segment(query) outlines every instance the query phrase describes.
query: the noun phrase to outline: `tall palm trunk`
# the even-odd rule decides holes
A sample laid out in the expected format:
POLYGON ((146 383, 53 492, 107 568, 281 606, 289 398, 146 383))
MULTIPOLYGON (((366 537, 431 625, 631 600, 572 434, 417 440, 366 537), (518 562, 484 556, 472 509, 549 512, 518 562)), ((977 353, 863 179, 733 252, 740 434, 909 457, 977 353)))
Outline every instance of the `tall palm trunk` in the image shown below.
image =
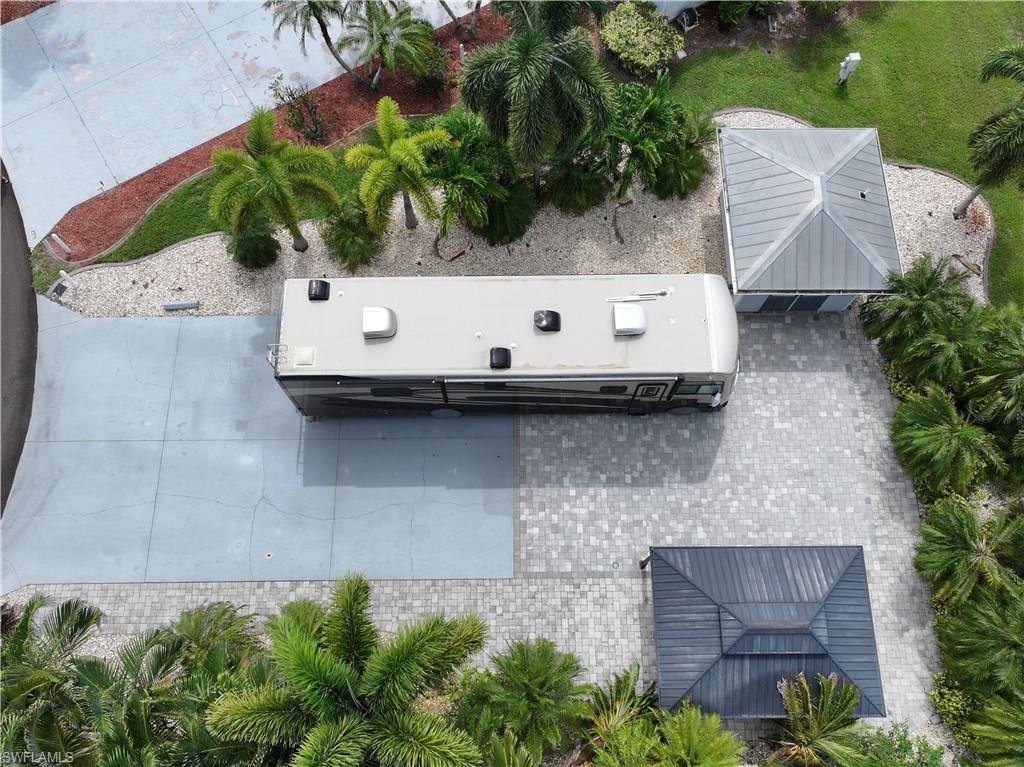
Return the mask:
POLYGON ((380 80, 384 69, 383 62, 377 69, 374 75, 370 86, 372 90, 377 90, 379 85, 380 80))
POLYGON ((330 34, 325 20, 320 17, 315 17, 320 29, 323 39, 331 54, 343 69, 347 73, 355 78, 359 83, 366 84, 366 80, 347 64, 336 49, 330 34))
POLYGON ((402 192, 405 217, 405 224, 408 230, 415 229, 418 225, 418 221, 409 194, 403 190, 402 192))
POLYGON ((307 241, 302 234, 297 224, 288 226, 289 233, 292 235, 293 241, 292 247, 296 252, 305 252, 309 246, 307 241))
POLYGON ((439 2, 442 7, 455 24, 461 36, 464 32, 463 26, 459 17, 454 12, 446 0, 439 0, 439 2))
POLYGON ((475 40, 476 36, 477 24, 478 24, 481 8, 481 0, 476 0, 468 32, 468 40, 475 40))
POLYGON ((970 206, 982 191, 983 185, 979 184, 972 188, 970 192, 954 211, 953 216, 955 220, 959 220, 965 217, 970 206))

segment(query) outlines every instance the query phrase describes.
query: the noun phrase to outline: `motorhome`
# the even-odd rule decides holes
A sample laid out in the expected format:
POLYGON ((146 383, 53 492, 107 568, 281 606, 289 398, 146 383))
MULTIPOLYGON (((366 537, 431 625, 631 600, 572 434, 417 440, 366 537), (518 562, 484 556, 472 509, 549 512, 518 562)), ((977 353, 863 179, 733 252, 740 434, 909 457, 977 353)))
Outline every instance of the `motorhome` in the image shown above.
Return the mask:
POLYGON ((501 277, 433 277, 292 279, 285 281, 280 308, 278 343, 267 348, 276 379, 300 412, 311 417, 428 411, 440 417, 480 411, 533 412, 617 412, 635 414, 721 409, 731 398, 739 367, 737 314, 727 284, 720 276, 704 274, 650 275, 501 277))

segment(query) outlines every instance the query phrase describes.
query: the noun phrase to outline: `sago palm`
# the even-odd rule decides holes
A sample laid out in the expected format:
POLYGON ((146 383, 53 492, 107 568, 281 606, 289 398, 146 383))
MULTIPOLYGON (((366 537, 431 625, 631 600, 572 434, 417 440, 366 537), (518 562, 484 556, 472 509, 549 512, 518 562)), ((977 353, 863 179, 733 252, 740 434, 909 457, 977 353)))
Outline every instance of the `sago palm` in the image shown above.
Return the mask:
POLYGON ((330 208, 338 207, 339 198, 330 181, 335 169, 335 159, 329 151, 310 146, 301 146, 275 138, 275 114, 268 110, 256 110, 250 120, 246 139, 242 141, 243 151, 220 149, 212 154, 213 167, 219 179, 211 194, 209 207, 211 218, 235 233, 245 226, 246 219, 254 213, 264 211, 274 220, 287 228, 293 238, 293 249, 303 252, 309 247, 298 227, 300 203, 304 201, 322 204, 330 208))
POLYGON ((963 217, 971 203, 983 187, 998 185, 1013 179, 1020 190, 1024 192, 1024 42, 993 51, 983 63, 981 74, 982 83, 997 78, 1008 78, 1022 88, 1017 100, 993 114, 972 132, 969 139, 970 158, 978 177, 978 184, 957 208, 954 215, 957 219, 963 217))
POLYGON ((594 686, 587 701, 589 710, 587 717, 592 735, 599 741, 608 741, 616 731, 634 721, 641 719, 653 719, 658 709, 656 688, 654 681, 640 690, 640 665, 635 659, 624 672, 614 674, 605 686, 594 686))
POLYGON ((976 366, 973 384, 969 389, 968 394, 972 401, 972 408, 981 420, 994 422, 1015 428, 1024 427, 1024 310, 1016 305, 1010 304, 1000 307, 987 309, 987 348, 976 366))
POLYGON ((613 94, 607 74, 596 56, 591 38, 585 29, 577 27, 553 32, 541 22, 543 9, 558 3, 524 3, 523 7, 524 21, 506 41, 478 50, 467 59, 460 73, 460 92, 466 105, 481 114, 494 135, 508 141, 516 162, 534 169, 535 183, 539 177, 539 165, 554 148, 565 150, 578 144, 588 132, 601 133, 610 122, 613 110, 613 94))
POLYGON ((945 667, 983 697, 1024 689, 1024 594, 1019 587, 1010 587, 997 593, 990 589, 977 589, 974 597, 963 605, 958 615, 942 615, 935 623, 945 667))
POLYGON ((42 618, 39 613, 49 604, 44 596, 35 596, 29 600, 16 623, 4 637, 0 654, 0 704, 5 716, 3 723, 5 741, 19 744, 19 749, 37 755, 72 753, 77 764, 94 764, 94 746, 85 729, 86 712, 74 686, 73 656, 95 632, 101 618, 101 611, 76 598, 57 605, 42 618))
POLYGON ((937 386, 929 385, 923 394, 911 394, 896 409, 892 424, 892 437, 896 454, 915 479, 923 483, 928 490, 936 495, 944 491, 965 495, 975 481, 981 478, 991 469, 1002 473, 1007 467, 994 438, 982 427, 972 423, 960 415, 949 395, 937 386))
POLYGON ((839 767, 858 767, 866 762, 856 746, 856 712, 860 698, 859 689, 844 680, 841 684, 835 674, 817 676, 817 695, 812 694, 810 685, 802 673, 781 681, 778 685, 788 720, 781 728, 779 747, 772 756, 768 764, 794 764, 800 767, 816 767, 833 763, 839 767))
POLYGON ((1020 767, 1024 759, 1024 690, 1019 689, 1004 697, 995 697, 989 700, 984 707, 967 726, 972 737, 971 750, 983 759, 984 767, 1020 767))
POLYGON ((950 312, 943 315, 933 327, 918 338, 909 342, 900 361, 900 367, 919 388, 931 382, 958 393, 963 392, 970 382, 971 373, 985 356, 986 340, 982 332, 982 309, 976 304, 970 304, 960 312, 950 312))
POLYGON ((406 4, 388 3, 379 0, 365 0, 356 4, 347 21, 347 33, 339 39, 338 46, 344 48, 357 48, 361 50, 359 62, 366 67, 367 73, 376 64, 370 85, 377 90, 383 71, 393 72, 397 69, 405 69, 417 74, 422 72, 424 58, 434 46, 434 31, 430 24, 413 18, 411 8, 406 4))
POLYGON ((491 657, 497 671, 482 676, 474 690, 460 705, 459 721, 476 735, 478 742, 486 743, 493 732, 512 731, 528 750, 535 764, 539 765, 547 748, 555 748, 563 743, 567 734, 586 716, 587 706, 583 699, 590 689, 577 681, 584 669, 574 655, 560 652, 550 640, 540 639, 532 642, 516 642, 504 653, 491 657))
POLYGON ((599 742, 590 762, 596 767, 650 767, 655 749, 663 744, 657 728, 654 717, 635 719, 624 724, 608 734, 607 738, 599 742))
POLYGON ((936 587, 936 596, 957 605, 967 601, 976 588, 982 585, 1001 588, 1016 581, 1017 577, 1008 565, 1017 549, 1024 541, 1024 516, 1010 518, 1005 509, 999 509, 988 519, 982 522, 976 509, 968 502, 958 496, 949 496, 934 503, 920 529, 920 538, 914 563, 920 573, 936 587))
POLYGON ((306 38, 313 35, 315 30, 319 31, 325 45, 332 56, 343 69, 359 81, 365 83, 365 79, 347 64, 337 50, 329 29, 329 22, 333 20, 344 22, 349 14, 352 4, 346 0, 265 0, 263 8, 272 11, 275 28, 274 35, 277 40, 285 27, 291 27, 299 36, 300 51, 306 55, 306 38))
POLYGON ((431 218, 437 218, 437 210, 429 182, 426 153, 440 149, 450 141, 448 133, 438 127, 410 135, 407 123, 401 115, 397 103, 388 96, 378 100, 376 130, 380 145, 359 144, 346 151, 345 162, 351 169, 363 171, 359 189, 359 198, 366 211, 367 222, 373 232, 383 233, 390 223, 392 203, 395 196, 401 192, 404 204, 406 228, 412 229, 419 225, 411 202, 414 198, 424 216, 431 218))
POLYGON ((699 707, 686 703, 674 712, 663 712, 658 716, 663 741, 655 745, 653 767, 738 767, 743 761, 741 757, 746 747, 734 733, 723 728, 719 715, 714 713, 703 714, 699 707))
POLYGON ((870 337, 878 339, 882 350, 886 355, 897 360, 908 344, 933 331, 948 314, 960 314, 970 302, 962 286, 968 275, 965 271, 951 271, 949 259, 944 257, 934 261, 929 254, 923 254, 902 276, 891 272, 887 279, 887 286, 892 294, 884 299, 866 304, 862 310, 865 333, 870 337))
POLYGON ((368 763, 399 767, 478 767, 481 757, 470 736, 417 703, 421 695, 436 688, 457 668, 484 646, 485 627, 474 615, 450 620, 436 615, 401 628, 391 641, 381 641, 370 614, 370 585, 364 578, 353 576, 338 582, 327 610, 307 600, 288 604, 268 626, 276 678, 249 690, 228 692, 211 707, 207 720, 211 731, 217 738, 259 746, 284 748, 293 752, 292 767, 356 767, 368 763))

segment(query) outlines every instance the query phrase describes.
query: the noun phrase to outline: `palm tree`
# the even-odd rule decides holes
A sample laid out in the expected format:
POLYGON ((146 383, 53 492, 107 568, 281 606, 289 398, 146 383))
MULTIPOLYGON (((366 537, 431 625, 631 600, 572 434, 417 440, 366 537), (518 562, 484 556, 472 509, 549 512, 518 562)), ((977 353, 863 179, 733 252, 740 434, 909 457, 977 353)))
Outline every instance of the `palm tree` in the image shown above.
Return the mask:
POLYGON ((417 74, 423 72, 423 60, 434 45, 434 31, 430 24, 412 17, 412 9, 407 5, 388 4, 380 0, 366 0, 358 4, 349 17, 347 25, 348 33, 339 39, 338 45, 343 48, 357 47, 361 49, 360 63, 365 65, 367 74, 376 61, 377 67, 372 77, 370 87, 377 90, 384 69, 390 72, 403 68, 417 74))
POLYGON ((539 192, 540 163, 555 147, 564 150, 579 144, 588 132, 601 133, 610 122, 613 110, 613 94, 607 74, 597 59, 590 36, 584 29, 574 26, 562 31, 558 24, 553 30, 546 25, 544 14, 563 3, 516 3, 520 11, 513 19, 514 33, 503 42, 478 50, 467 59, 461 71, 460 92, 466 104, 481 115, 494 135, 509 142, 514 157, 521 165, 534 168, 535 192, 539 192))
POLYGON ((596 744, 597 748, 590 760, 595 767, 648 767, 652 765, 655 749, 663 745, 654 717, 646 717, 631 720, 609 733, 609 737, 596 744))
POLYGON ((687 703, 674 712, 661 712, 658 717, 663 741, 658 742, 654 749, 654 767, 738 767, 743 761, 741 756, 747 748, 733 732, 723 729, 719 715, 714 713, 702 714, 700 708, 687 703))
MULTIPOLYGON (((1024 89, 1021 94, 1017 101, 992 115, 973 131, 969 139, 971 161, 978 175, 978 183, 954 211, 954 218, 962 218, 973 201, 984 186, 995 186, 1014 178, 1019 189, 1024 192, 1024 89)), ((1024 42, 997 50, 991 53, 983 64, 981 72, 981 82, 987 82, 994 78, 1008 78, 1024 88, 1024 42)))
POLYGON ((769 764, 783 763, 809 767, 834 763, 840 767, 858 767, 866 762, 858 752, 856 741, 856 723, 855 712, 859 704, 860 694, 857 688, 844 680, 841 686, 836 675, 817 675, 818 694, 814 696, 803 673, 781 681, 778 686, 789 721, 782 726, 779 747, 772 755, 769 764))
POLYGON ((395 101, 387 96, 378 100, 376 129, 380 147, 360 143, 346 151, 345 162, 351 169, 364 171, 359 188, 359 198, 366 211, 367 223, 374 232, 383 233, 390 223, 392 202, 396 194, 401 193, 404 203, 406 228, 412 229, 419 225, 411 202, 414 197, 423 214, 429 218, 437 218, 436 205, 432 195, 427 175, 426 153, 444 147, 450 140, 448 133, 440 128, 433 128, 411 135, 395 101))
POLYGON ((658 708, 656 686, 653 682, 639 692, 640 678, 640 665, 635 659, 624 672, 614 674, 605 687, 595 686, 591 691, 588 702, 589 712, 587 717, 592 734, 598 745, 611 739, 615 732, 630 723, 645 718, 652 719, 658 708))
POLYGON ((459 721, 483 743, 488 741, 492 733, 508 729, 525 745, 535 765, 540 765, 546 747, 557 747, 563 743, 567 731, 575 727, 588 711, 583 698, 590 689, 577 681, 584 669, 574 655, 559 652, 550 640, 540 639, 532 642, 519 642, 510 646, 507 652, 491 657, 497 672, 481 676, 477 686, 460 704, 459 721))
POLYGON ((896 408, 892 425, 893 444, 897 455, 915 478, 923 482, 930 491, 937 494, 946 490, 965 496, 972 483, 992 468, 1002 473, 1007 467, 994 438, 982 427, 971 423, 960 415, 948 394, 937 386, 928 385, 924 395, 913 393, 896 408))
POLYGON ((989 700, 984 707, 967 726, 972 737, 971 750, 983 759, 983 764, 987 767, 1021 767, 1021 754, 1024 754, 1024 690, 1019 689, 1004 697, 995 697, 989 700))
POLYGON ((1011 586, 997 593, 989 589, 979 589, 973 598, 963 605, 958 615, 942 615, 935 623, 945 668, 982 697, 1024 689, 1024 594, 1019 587, 1011 586))
POLYGON ((968 392, 981 421, 1000 423, 1009 426, 1024 426, 1024 311, 1013 303, 1000 307, 987 309, 986 333, 989 339, 986 352, 982 356, 975 369, 975 379, 968 392))
POLYGON ((908 344, 937 328, 946 315, 962 313, 970 301, 962 286, 968 275, 965 271, 951 271, 949 258, 944 257, 934 261, 929 254, 923 254, 903 276, 891 272, 887 279, 887 287, 892 294, 884 299, 866 304, 862 311, 865 332, 868 336, 879 340, 882 351, 892 359, 898 359, 908 344))
POLYGON ((327 610, 308 600, 290 603, 268 625, 275 675, 259 687, 227 692, 211 706, 206 722, 216 737, 266 748, 277 747, 292 752, 291 767, 354 767, 366 763, 428 767, 477 767, 482 756, 468 735, 417 703, 421 695, 436 688, 458 667, 483 647, 486 627, 475 615, 454 619, 432 616, 401 628, 392 640, 382 643, 370 614, 371 585, 363 577, 351 576, 337 583, 327 610))
POLYGON ((960 312, 948 312, 940 316, 933 327, 906 345, 900 366, 918 387, 933 382, 953 392, 961 392, 969 385, 970 373, 985 356, 986 340, 982 332, 982 309, 976 304, 970 303, 960 312))
POLYGON ((37 755, 72 753, 79 764, 94 764, 93 744, 85 731, 86 712, 74 687, 73 656, 94 633, 101 619, 100 611, 79 599, 65 600, 40 619, 40 611, 49 604, 45 597, 38 595, 29 600, 17 621, 4 636, 0 656, 0 706, 4 713, 4 743, 37 755))
POLYGON ((503 738, 499 737, 496 733, 491 735, 491 739, 485 752, 485 759, 484 764, 488 767, 537 767, 528 752, 511 731, 506 730, 503 738))
POLYGON ((920 531, 921 537, 914 562, 919 572, 936 587, 936 595, 955 604, 963 604, 978 586, 985 585, 1000 588, 1016 580, 1016 576, 1006 563, 1010 561, 1017 545, 1024 541, 1024 517, 1010 518, 1005 509, 999 509, 988 519, 982 523, 975 508, 965 500, 957 496, 948 496, 936 502, 930 509, 920 531))
POLYGON ((545 28, 552 36, 559 36, 578 26, 585 16, 590 16, 596 24, 604 17, 612 4, 606 0, 564 0, 548 3, 537 3, 530 0, 495 0, 493 6, 496 11, 508 20, 514 31, 518 32, 533 28, 545 28))
POLYGON ((231 149, 216 150, 212 156, 213 167, 220 180, 211 193, 209 209, 212 218, 233 232, 239 232, 252 214, 264 211, 273 219, 287 228, 292 235, 294 250, 302 252, 309 247, 298 227, 300 201, 319 203, 335 209, 341 201, 329 181, 335 169, 335 161, 331 152, 311 146, 300 146, 275 138, 275 114, 268 110, 256 110, 249 123, 247 138, 242 141, 244 152, 231 149))
POLYGON ((489 205, 508 199, 508 192, 505 186, 516 174, 505 147, 494 140, 483 121, 478 115, 465 108, 456 107, 433 121, 433 126, 445 130, 451 139, 429 157, 428 179, 443 191, 443 200, 439 213, 439 224, 435 246, 439 240, 447 235, 457 219, 462 219, 470 226, 479 229, 487 225, 489 205))
POLYGON ((275 25, 274 39, 279 39, 282 29, 287 26, 292 28, 299 36, 300 50, 306 55, 306 37, 314 35, 314 28, 319 31, 325 45, 338 64, 358 81, 365 84, 365 79, 347 64, 337 50, 330 34, 328 22, 333 19, 343 23, 350 12, 351 2, 339 0, 265 0, 263 7, 272 11, 275 25))

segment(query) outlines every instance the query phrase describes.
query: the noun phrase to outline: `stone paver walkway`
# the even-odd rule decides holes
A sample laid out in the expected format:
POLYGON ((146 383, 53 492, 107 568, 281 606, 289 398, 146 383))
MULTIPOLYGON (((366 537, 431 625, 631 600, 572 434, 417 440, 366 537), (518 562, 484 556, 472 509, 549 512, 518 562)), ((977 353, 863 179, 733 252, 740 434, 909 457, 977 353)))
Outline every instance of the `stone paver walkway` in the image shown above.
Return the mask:
MULTIPOLYGON (((127 2, 115 0, 83 0, 53 4, 0 27, 3 157, 18 194, 30 245, 36 244, 71 207, 244 122, 255 105, 271 105, 267 86, 277 76, 313 87, 343 74, 318 37, 307 41, 307 56, 302 55, 297 36, 288 28, 275 40, 271 15, 260 2, 199 0, 184 2, 127 2)), ((417 14, 439 27, 450 21, 438 3, 414 2, 417 14)), ((467 0, 450 0, 455 13, 466 13, 467 0)), ((346 51, 345 58, 352 64, 358 52, 346 51)))
MULTIPOLYGON (((606 416, 521 417, 516 419, 515 456, 514 577, 499 579, 426 580, 377 580, 374 611, 387 628, 427 611, 479 612, 491 625, 491 651, 511 639, 545 635, 581 656, 592 679, 601 679, 638 657, 649 675, 654 672, 649 580, 636 566, 650 545, 841 544, 864 546, 885 696, 891 718, 920 729, 934 717, 926 697, 937 662, 927 590, 911 566, 920 512, 910 483, 897 465, 889 443, 888 424, 894 407, 872 350, 852 315, 741 318, 742 378, 728 407, 721 414, 641 418, 606 416)), ((57 596, 84 596, 106 612, 105 632, 131 632, 167 621, 185 607, 213 599, 228 599, 271 614, 279 603, 303 596, 323 599, 331 584, 324 581, 280 582, 56 585, 44 589, 57 596)), ((470 533, 477 521, 469 520, 463 530, 470 533)))

